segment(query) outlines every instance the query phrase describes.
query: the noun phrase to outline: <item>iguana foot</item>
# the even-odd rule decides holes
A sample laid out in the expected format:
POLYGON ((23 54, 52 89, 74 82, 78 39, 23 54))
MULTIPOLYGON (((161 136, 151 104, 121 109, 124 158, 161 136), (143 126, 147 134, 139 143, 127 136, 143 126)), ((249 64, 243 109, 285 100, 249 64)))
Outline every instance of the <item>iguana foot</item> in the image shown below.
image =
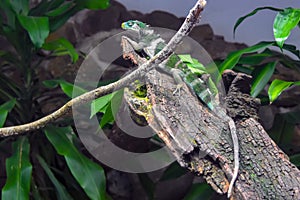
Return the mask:
POLYGON ((127 38, 123 36, 121 41, 121 45, 123 50, 123 58, 126 60, 130 60, 135 64, 137 65, 138 63, 138 61, 135 55, 136 54, 134 49, 132 47, 128 41, 128 39, 127 38))
POLYGON ((182 89, 183 85, 182 83, 178 84, 177 85, 175 91, 174 89, 173 95, 176 95, 177 92, 180 97, 180 90, 182 89))

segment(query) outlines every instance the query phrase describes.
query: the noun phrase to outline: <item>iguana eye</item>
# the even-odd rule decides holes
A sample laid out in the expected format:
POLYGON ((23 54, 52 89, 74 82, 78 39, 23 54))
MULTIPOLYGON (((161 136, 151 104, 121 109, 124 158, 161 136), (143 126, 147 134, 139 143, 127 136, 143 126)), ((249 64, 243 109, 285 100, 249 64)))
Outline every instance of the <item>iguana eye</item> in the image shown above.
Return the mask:
POLYGON ((128 22, 128 24, 130 27, 134 25, 133 24, 132 22, 128 22))

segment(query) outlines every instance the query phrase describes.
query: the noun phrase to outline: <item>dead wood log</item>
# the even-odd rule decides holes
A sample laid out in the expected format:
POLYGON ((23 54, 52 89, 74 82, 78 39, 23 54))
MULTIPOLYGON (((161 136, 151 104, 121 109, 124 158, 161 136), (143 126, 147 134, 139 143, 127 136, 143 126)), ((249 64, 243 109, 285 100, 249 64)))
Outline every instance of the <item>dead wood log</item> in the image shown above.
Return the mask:
MULTIPOLYGON (((187 168, 199 175, 203 175, 206 180, 213 188, 218 193, 223 194, 227 192, 233 171, 233 148, 228 125, 206 108, 189 90, 185 85, 179 96, 172 94, 176 87, 173 79, 169 76, 152 69, 146 76, 148 102, 138 102, 147 106, 136 106, 137 101, 131 101, 135 98, 132 92, 125 92, 125 99, 135 114, 144 119, 154 131, 165 143, 175 156, 180 165, 187 168)), ((225 100, 225 105, 230 116, 235 120, 240 147, 240 169, 238 178, 235 184, 234 191, 232 198, 241 200, 260 199, 300 199, 300 172, 288 159, 286 155, 271 139, 258 121, 257 112, 259 105, 259 101, 250 97, 249 93, 250 89, 249 82, 250 77, 244 74, 237 74, 231 71, 227 71, 223 77, 227 93, 225 100)))

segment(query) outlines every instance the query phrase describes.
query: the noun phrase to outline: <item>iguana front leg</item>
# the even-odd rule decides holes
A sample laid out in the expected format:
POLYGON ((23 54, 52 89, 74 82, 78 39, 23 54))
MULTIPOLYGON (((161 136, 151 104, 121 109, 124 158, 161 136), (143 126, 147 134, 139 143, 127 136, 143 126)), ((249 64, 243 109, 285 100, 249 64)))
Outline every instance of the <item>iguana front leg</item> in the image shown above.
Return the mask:
POLYGON ((138 65, 143 64, 146 60, 146 59, 139 56, 136 52, 138 51, 142 51, 144 46, 134 41, 126 36, 122 36, 121 40, 121 44, 123 52, 123 58, 126 60, 131 60, 134 64, 138 65))
POLYGON ((166 66, 166 62, 168 61, 166 61, 162 62, 159 66, 158 64, 158 69, 159 69, 165 73, 171 75, 175 81, 176 85, 177 84, 176 88, 173 93, 175 95, 177 92, 180 96, 180 91, 185 83, 184 82, 180 74, 181 72, 182 74, 182 71, 176 68, 170 68, 166 66))

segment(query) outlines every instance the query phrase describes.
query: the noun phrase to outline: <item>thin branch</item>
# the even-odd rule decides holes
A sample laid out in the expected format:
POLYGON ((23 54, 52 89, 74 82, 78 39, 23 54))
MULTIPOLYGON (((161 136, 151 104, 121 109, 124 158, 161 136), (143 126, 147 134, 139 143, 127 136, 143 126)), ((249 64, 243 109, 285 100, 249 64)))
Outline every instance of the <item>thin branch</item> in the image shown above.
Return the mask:
POLYGON ((10 127, 0 128, 0 136, 8 136, 21 134, 30 131, 38 130, 44 127, 48 124, 64 116, 69 113, 73 106, 78 106, 89 102, 95 99, 122 88, 126 86, 144 75, 155 66, 156 66, 162 62, 171 55, 174 50, 178 44, 182 41, 183 37, 189 34, 189 33, 199 20, 201 11, 203 10, 206 4, 206 0, 198 0, 195 5, 190 11, 184 22, 181 27, 178 31, 172 38, 162 51, 161 51, 155 56, 151 59, 142 65, 136 70, 129 74, 125 77, 111 84, 97 88, 73 99, 68 102, 63 106, 56 111, 40 119, 30 123, 10 127))

